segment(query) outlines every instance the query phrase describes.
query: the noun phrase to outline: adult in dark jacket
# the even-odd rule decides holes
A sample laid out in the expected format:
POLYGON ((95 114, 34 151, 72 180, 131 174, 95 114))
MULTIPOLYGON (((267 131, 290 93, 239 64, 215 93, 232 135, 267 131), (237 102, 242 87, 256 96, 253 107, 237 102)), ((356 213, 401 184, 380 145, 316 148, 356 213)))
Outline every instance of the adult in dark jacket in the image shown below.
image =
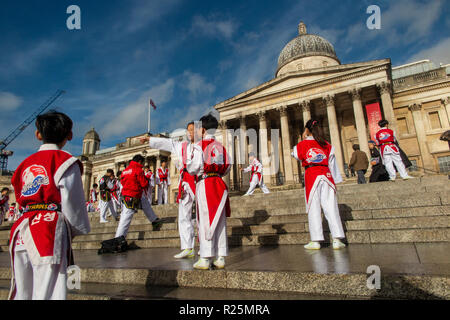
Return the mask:
POLYGON ((379 151, 376 147, 376 143, 373 141, 369 141, 369 149, 371 154, 371 158, 370 162, 372 166, 372 171, 369 180, 370 183, 384 181, 388 181, 389 179, 389 175, 386 170, 383 164, 382 165, 381 155, 379 151))
POLYGON ((360 150, 360 146, 358 144, 354 144, 353 147, 354 152, 353 153, 351 159, 349 163, 349 167, 354 169, 357 173, 358 177, 358 184, 365 184, 366 182, 365 178, 365 174, 367 171, 369 164, 368 158, 365 152, 364 152, 360 150))

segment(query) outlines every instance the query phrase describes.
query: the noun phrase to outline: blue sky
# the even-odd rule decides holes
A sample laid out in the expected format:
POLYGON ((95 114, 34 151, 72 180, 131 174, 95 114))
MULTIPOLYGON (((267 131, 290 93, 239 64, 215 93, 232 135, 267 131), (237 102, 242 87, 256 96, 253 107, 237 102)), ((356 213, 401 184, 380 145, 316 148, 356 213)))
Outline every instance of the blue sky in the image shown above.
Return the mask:
MULTIPOLYGON (((159 108, 152 114, 152 132, 171 131, 211 110, 213 105, 274 77, 278 56, 284 45, 297 35, 297 25, 301 19, 306 23, 309 33, 319 34, 331 42, 343 64, 391 57, 393 66, 425 58, 431 58, 435 63, 450 63, 450 2, 445 0, 399 0, 395 1, 335 0, 223 1, 163 0, 93 1, 80 0, 36 1, 1 0, 0 12, 0 139, 4 137, 60 87, 68 92, 54 104, 57 109, 66 113, 74 120, 74 138, 65 149, 76 155, 80 154, 84 133, 94 126, 100 135, 102 148, 113 146, 128 136, 137 135, 146 131, 146 104, 151 96, 159 108), (71 31, 66 28, 67 6, 77 4, 81 9, 81 31, 71 31), (366 8, 373 3, 381 7, 381 30, 368 30, 366 8)), ((15 152, 8 168, 13 169, 39 146, 33 135, 35 126, 31 126, 8 147, 15 152)))

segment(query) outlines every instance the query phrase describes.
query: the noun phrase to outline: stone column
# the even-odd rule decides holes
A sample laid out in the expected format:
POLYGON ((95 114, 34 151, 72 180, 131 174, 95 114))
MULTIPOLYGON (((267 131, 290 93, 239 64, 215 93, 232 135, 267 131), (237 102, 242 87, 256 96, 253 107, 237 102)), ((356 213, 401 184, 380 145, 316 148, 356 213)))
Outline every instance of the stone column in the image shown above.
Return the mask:
POLYGON ((270 164, 270 159, 268 153, 268 133, 267 128, 266 113, 263 111, 257 113, 259 120, 259 142, 260 146, 259 151, 259 157, 261 162, 263 166, 263 173, 264 183, 267 185, 271 185, 270 164))
POLYGON ((335 104, 335 100, 334 96, 327 95, 324 99, 326 106, 328 120, 329 124, 329 128, 331 140, 331 144, 334 146, 336 158, 341 175, 345 176, 343 161, 342 150, 337 118, 336 113, 335 104))
POLYGON ((423 124, 422 109, 422 104, 413 104, 409 106, 409 109, 412 113, 415 129, 420 151, 423 164, 423 168, 431 170, 435 170, 433 158, 428 148, 427 143, 424 122, 423 124))
POLYGON ((384 114, 385 119, 389 121, 389 127, 397 133, 398 133, 396 121, 396 118, 394 112, 391 94, 391 87, 389 83, 383 81, 382 83, 376 85, 380 93, 384 114))
POLYGON ((364 113, 361 100, 361 89, 354 89, 348 92, 351 95, 353 103, 353 108, 358 137, 358 141, 361 149, 361 151, 365 152, 370 159, 370 151, 368 145, 368 139, 364 113))
POLYGON ((305 100, 301 102, 300 105, 302 111, 303 117, 303 122, 305 126, 307 122, 307 121, 311 119, 311 115, 310 108, 311 103, 309 100, 305 100))
POLYGON ((287 112, 287 106, 282 106, 278 108, 280 114, 280 118, 281 130, 282 140, 283 160, 285 172, 285 180, 286 184, 294 184, 293 167, 292 169, 291 152, 292 152, 290 143, 289 126, 287 112))
MULTIPOLYGON (((240 115, 240 123, 239 146, 239 167, 245 168, 248 164, 248 153, 247 136, 246 134, 247 128, 245 120, 245 116, 240 115)), ((241 184, 244 189, 248 187, 250 183, 249 178, 250 180, 250 173, 246 173, 242 172, 239 171, 239 175, 241 180, 241 184)))
MULTIPOLYGON (((230 157, 231 160, 231 155, 229 150, 228 137, 227 125, 226 121, 220 121, 219 126, 220 129, 222 133, 222 139, 223 145, 227 153, 230 157)), ((230 187, 230 176, 232 175, 233 165, 231 164, 230 172, 225 177, 225 179, 224 179, 228 186, 230 187)))
POLYGON ((449 123, 450 121, 450 97, 446 97, 446 98, 441 99, 441 102, 445 107, 449 123))

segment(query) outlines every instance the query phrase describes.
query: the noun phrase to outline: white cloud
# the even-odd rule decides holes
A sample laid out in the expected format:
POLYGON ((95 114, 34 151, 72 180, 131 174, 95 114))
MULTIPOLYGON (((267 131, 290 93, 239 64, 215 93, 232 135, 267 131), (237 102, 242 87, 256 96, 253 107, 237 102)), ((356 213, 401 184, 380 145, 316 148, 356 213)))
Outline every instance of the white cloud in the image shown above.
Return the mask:
POLYGON ((194 73, 188 70, 183 73, 183 79, 182 86, 189 91, 190 97, 191 99, 195 99, 199 96, 204 95, 208 95, 214 92, 215 88, 213 84, 206 81, 204 77, 197 73, 194 73))
POLYGON ((439 63, 448 64, 450 63, 450 37, 449 37, 440 41, 440 42, 429 48, 423 49, 412 56, 408 59, 407 63, 416 61, 424 59, 429 59, 434 62, 436 66, 439 66, 439 63))
POLYGON ((238 27, 238 24, 234 21, 230 19, 223 19, 215 15, 211 15, 206 17, 199 15, 194 17, 192 23, 191 32, 195 34, 201 34, 212 37, 220 38, 231 39, 238 27))
POLYGON ((21 105, 23 101, 21 97, 15 95, 15 94, 8 92, 0 92, 0 111, 3 112, 13 111, 21 105))
POLYGON ((106 139, 112 137, 123 136, 128 132, 135 130, 139 128, 146 129, 146 123, 148 106, 148 102, 151 97, 159 109, 163 104, 172 98, 175 82, 172 78, 165 81, 165 82, 146 91, 136 100, 120 108, 115 113, 112 109, 111 106, 105 107, 96 112, 93 119, 98 119, 98 122, 102 124, 99 131, 102 139, 106 139))

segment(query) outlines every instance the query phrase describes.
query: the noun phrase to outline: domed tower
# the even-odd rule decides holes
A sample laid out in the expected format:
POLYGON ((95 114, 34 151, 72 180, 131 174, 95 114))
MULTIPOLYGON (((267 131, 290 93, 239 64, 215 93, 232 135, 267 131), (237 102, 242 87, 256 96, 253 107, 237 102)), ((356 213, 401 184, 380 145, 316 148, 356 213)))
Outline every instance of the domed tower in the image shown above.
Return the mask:
POLYGON ((100 141, 101 141, 98 134, 93 127, 92 129, 85 134, 83 141, 83 150, 82 154, 85 155, 93 155, 99 150, 100 146, 100 141))
POLYGON ((319 68, 330 66, 339 65, 340 62, 336 55, 334 48, 327 40, 317 35, 309 34, 307 32, 306 25, 301 21, 298 27, 299 35, 288 43, 281 52, 278 61, 278 66, 276 74, 276 78, 287 73, 292 72, 310 69, 319 68))

